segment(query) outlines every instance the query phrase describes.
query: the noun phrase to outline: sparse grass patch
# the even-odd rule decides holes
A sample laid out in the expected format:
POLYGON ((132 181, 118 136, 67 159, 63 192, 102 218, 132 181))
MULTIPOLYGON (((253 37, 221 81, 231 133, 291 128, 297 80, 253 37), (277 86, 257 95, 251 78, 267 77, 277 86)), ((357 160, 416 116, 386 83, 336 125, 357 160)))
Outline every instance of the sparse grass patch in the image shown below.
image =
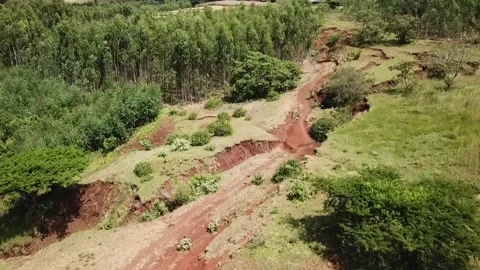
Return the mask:
POLYGON ((153 173, 153 169, 150 163, 148 162, 141 162, 137 164, 136 165, 134 171, 135 175, 139 177, 143 177, 152 173, 153 173))
POLYGON ((246 116, 247 112, 247 110, 246 109, 242 107, 239 107, 235 109, 232 115, 234 118, 238 118, 246 116))
POLYGON ((256 185, 258 186, 262 184, 264 182, 264 178, 263 175, 259 174, 256 174, 252 180, 251 182, 256 185))
POLYGON ((209 145, 205 147, 205 150, 208 151, 214 151, 215 150, 215 146, 211 145, 209 145))
POLYGON ((277 183, 279 183, 283 181, 288 178, 298 177, 302 174, 303 170, 299 161, 294 159, 290 159, 292 160, 289 160, 280 167, 277 170, 274 175, 272 179, 272 182, 277 183))
POLYGON ((251 121, 252 119, 251 115, 246 115, 245 118, 246 121, 251 121))
POLYGON ((198 117, 198 113, 194 112, 192 112, 188 115, 187 120, 196 120, 198 117))

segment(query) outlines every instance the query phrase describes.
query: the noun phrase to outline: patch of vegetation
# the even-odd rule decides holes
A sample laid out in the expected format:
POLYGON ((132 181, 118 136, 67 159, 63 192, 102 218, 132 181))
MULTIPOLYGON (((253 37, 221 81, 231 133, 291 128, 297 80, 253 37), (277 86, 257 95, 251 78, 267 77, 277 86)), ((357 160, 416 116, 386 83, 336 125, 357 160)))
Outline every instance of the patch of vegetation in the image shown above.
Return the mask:
POLYGON ((272 91, 267 94, 266 101, 269 102, 278 101, 280 98, 280 94, 277 92, 272 91))
POLYGON ((177 251, 186 251, 190 250, 193 246, 191 239, 192 238, 186 237, 184 237, 177 246, 177 251))
POLYGON ((175 134, 171 134, 167 137, 166 144, 167 145, 172 145, 176 139, 181 139, 190 140, 190 135, 186 134, 182 134, 174 133, 175 134))
POLYGON ((168 209, 164 202, 160 201, 160 202, 155 203, 152 208, 143 213, 140 217, 141 221, 151 221, 155 219, 168 213, 168 209))
POLYGON ((247 115, 246 117, 245 115, 245 120, 247 121, 251 121, 252 119, 251 115, 247 115))
POLYGON ((234 111, 232 115, 235 118, 239 118, 243 117, 247 115, 247 110, 245 108, 241 107, 237 107, 234 111))
POLYGON ((187 120, 196 120, 198 117, 198 113, 196 112, 192 112, 188 115, 187 120))
POLYGON ((311 138, 318 142, 323 142, 328 139, 327 133, 328 133, 334 129, 334 124, 332 120, 327 118, 321 118, 317 120, 313 123, 313 124, 309 131, 309 134, 311 138))
POLYGON ((176 138, 171 145, 171 151, 173 152, 182 151, 186 151, 190 149, 191 147, 190 141, 182 138, 176 138))
POLYGON ((153 169, 150 163, 148 162, 141 162, 137 164, 136 163, 134 170, 134 174, 139 177, 143 177, 153 173, 153 169))
POLYGON ((222 112, 217 115, 217 120, 220 121, 227 121, 227 122, 231 120, 232 116, 227 112, 222 112))
POLYGON ((204 174, 198 174, 191 179, 189 183, 192 191, 192 195, 195 199, 196 198, 213 193, 215 193, 219 188, 219 186, 220 176, 216 175, 204 174))
POLYGON ((151 140, 144 140, 140 141, 141 146, 143 147, 145 151, 150 151, 152 149, 152 145, 150 141, 151 140))
POLYGON ((321 92, 327 96, 326 100, 322 104, 328 107, 342 107, 355 104, 359 100, 364 97, 367 89, 368 83, 363 73, 358 71, 351 67, 346 67, 344 68, 340 68, 334 72, 330 79, 322 90, 321 92))
POLYGON ((387 27, 387 31, 395 34, 397 40, 397 44, 406 44, 411 43, 416 35, 421 23, 420 19, 413 16, 407 15, 397 15, 389 18, 387 27))
POLYGON ((266 245, 266 240, 264 236, 262 235, 258 236, 256 236, 249 241, 246 246, 247 246, 248 249, 255 249, 263 247, 266 245))
POLYGON ((229 136, 233 134, 233 128, 230 122, 228 121, 223 121, 219 119, 219 120, 216 121, 212 123, 207 126, 207 131, 214 135, 215 136, 223 137, 225 136, 229 136))
POLYGON ((364 24, 355 37, 355 41, 357 46, 364 47, 374 45, 382 42, 386 33, 386 23, 382 20, 376 20, 370 21, 364 24))
POLYGON ((328 197, 325 203, 325 208, 335 221, 331 226, 335 251, 342 256, 345 264, 357 269, 369 269, 382 266, 386 269, 416 269, 420 268, 433 269, 469 269, 470 257, 477 257, 480 252, 480 237, 473 229, 480 225, 477 218, 477 207, 474 188, 460 181, 438 179, 432 180, 404 181, 395 170, 384 167, 364 168, 359 175, 332 181, 327 189, 328 197), (438 224, 448 224, 448 226, 438 226, 438 224))
POLYGON ((265 98, 271 93, 282 93, 294 88, 300 75, 300 71, 296 64, 290 61, 285 61, 257 52, 248 52, 245 60, 241 62, 236 62, 231 79, 231 84, 233 88, 230 94, 233 101, 239 102, 248 100, 265 98))
POLYGON ((361 55, 362 50, 359 49, 355 50, 349 51, 347 57, 348 61, 354 61, 359 59, 361 55))
POLYGON ((292 178, 301 176, 303 169, 300 162, 298 160, 292 159, 291 159, 278 168, 274 175, 272 179, 272 182, 277 183, 279 183, 283 181, 288 178, 292 178))
POLYGON ((101 221, 98 225, 98 228, 105 230, 109 230, 123 225, 126 223, 128 215, 130 212, 130 208, 132 201, 133 196, 134 198, 134 193, 128 184, 119 184, 117 186, 119 191, 116 196, 116 199, 113 205, 110 206, 107 212, 103 217, 101 221))
POLYGON ((304 202, 313 197, 316 193, 315 189, 310 182, 306 181, 299 180, 295 180, 292 185, 291 185, 287 194, 287 199, 293 201, 297 201, 304 202))
POLYGON ((396 80, 400 81, 403 85, 404 92, 407 94, 410 93, 415 85, 415 74, 413 69, 416 64, 415 62, 407 62, 403 61, 395 65, 388 68, 393 71, 393 70, 398 72, 398 75, 396 76, 396 80))
POLYGON ((208 131, 202 130, 195 132, 191 135, 191 145, 194 146, 201 146, 206 145, 210 142, 211 138, 211 134, 208 131))
POLYGON ((252 180, 251 182, 255 185, 259 186, 260 185, 264 182, 264 178, 263 175, 259 174, 256 174, 252 180))
POLYGON ((214 151, 215 150, 215 146, 211 145, 209 145, 205 147, 205 150, 208 151, 214 151))
POLYGON ((445 86, 445 90, 450 90, 453 88, 455 80, 460 73, 464 66, 471 53, 471 45, 459 42, 454 42, 450 41, 452 42, 442 44, 441 48, 433 54, 429 56, 426 64, 429 73, 429 77, 438 78, 443 79, 445 86))
POLYGON ((25 199, 32 199, 54 187, 68 187, 78 182, 80 173, 87 167, 87 159, 84 152, 80 149, 72 147, 56 147, 54 148, 39 148, 35 150, 16 154, 6 158, 1 158, 0 167, 0 196, 16 193, 21 195, 25 199))
POLYGON ((204 106, 205 109, 212 110, 220 108, 224 103, 223 100, 218 97, 215 96, 208 99, 204 106))
POLYGON ((173 108, 169 111, 168 115, 173 116, 185 116, 187 112, 184 110, 180 110, 173 108))
POLYGON ((141 177, 140 182, 140 183, 144 183, 149 182, 152 180, 153 180, 153 176, 152 174, 148 174, 146 175, 141 177))
POLYGON ((216 232, 217 232, 219 225, 219 221, 217 219, 213 219, 215 220, 210 221, 207 227, 207 232, 211 234, 215 233, 216 232))
POLYGON ((159 152, 160 153, 156 156, 163 158, 166 158, 167 157, 167 153, 164 151, 163 151, 159 152))
POLYGON ((334 47, 335 47, 339 40, 340 40, 341 36, 340 34, 336 34, 334 35, 329 37, 326 42, 325 45, 330 49, 334 47))

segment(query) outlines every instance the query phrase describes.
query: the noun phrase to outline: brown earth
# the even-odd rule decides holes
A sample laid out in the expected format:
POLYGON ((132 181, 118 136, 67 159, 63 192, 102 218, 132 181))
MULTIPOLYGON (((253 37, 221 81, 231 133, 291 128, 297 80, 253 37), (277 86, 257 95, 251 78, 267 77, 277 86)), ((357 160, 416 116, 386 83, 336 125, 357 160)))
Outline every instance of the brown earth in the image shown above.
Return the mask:
MULTIPOLYGON (((113 183, 97 181, 93 183, 85 185, 80 185, 67 189, 63 188, 57 189, 39 198, 37 203, 40 205, 44 202, 50 203, 51 207, 46 213, 44 218, 39 225, 35 226, 32 230, 37 232, 34 242, 25 247, 16 247, 12 248, 11 252, 4 254, 0 253, 0 258, 22 255, 33 254, 43 248, 76 232, 89 229, 94 228, 106 212, 111 204, 115 200, 118 190, 113 183)), ((2 218, 9 218, 8 213, 7 216, 2 218)))
MULTIPOLYGON (((173 119, 169 117, 164 120, 153 134, 148 137, 142 139, 146 139, 150 141, 153 147, 159 146, 165 144, 168 137, 174 130, 175 126, 173 119)), ((144 150, 143 146, 140 143, 141 140, 133 140, 122 147, 122 153, 124 154, 133 151, 144 150)))

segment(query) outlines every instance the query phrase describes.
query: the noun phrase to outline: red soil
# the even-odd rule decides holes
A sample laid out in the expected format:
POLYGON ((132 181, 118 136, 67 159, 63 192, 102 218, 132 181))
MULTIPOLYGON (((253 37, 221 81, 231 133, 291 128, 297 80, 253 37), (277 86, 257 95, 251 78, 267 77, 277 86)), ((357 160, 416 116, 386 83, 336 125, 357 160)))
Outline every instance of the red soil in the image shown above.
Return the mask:
MULTIPOLYGON (((161 124, 157 130, 149 137, 143 139, 148 139, 152 144, 153 147, 165 144, 167 138, 174 129, 174 123, 173 119, 169 118, 166 118, 161 124)), ((127 153, 136 150, 143 150, 143 146, 140 144, 140 140, 136 140, 128 143, 123 147, 122 152, 123 153, 127 153)))

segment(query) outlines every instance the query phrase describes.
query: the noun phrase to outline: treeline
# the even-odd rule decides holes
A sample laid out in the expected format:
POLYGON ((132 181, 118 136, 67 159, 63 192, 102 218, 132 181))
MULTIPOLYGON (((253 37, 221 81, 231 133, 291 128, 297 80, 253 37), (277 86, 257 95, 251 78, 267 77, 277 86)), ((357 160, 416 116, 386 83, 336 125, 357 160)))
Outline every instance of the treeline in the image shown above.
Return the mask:
POLYGON ((5 67, 21 66, 36 70, 44 77, 58 76, 67 83, 94 90, 106 88, 117 82, 140 82, 157 84, 164 90, 164 97, 166 101, 183 100, 195 101, 205 96, 213 89, 221 89, 227 84, 235 61, 244 59, 248 51, 257 51, 283 59, 300 59, 305 55, 317 33, 319 25, 319 15, 304 1, 292 1, 281 6, 253 7, 244 6, 216 12, 210 9, 175 13, 161 12, 161 5, 117 4, 112 5, 72 6, 57 0, 48 1, 44 0, 22 1, 11 0, 0 7, 0 60, 5 67))
POLYGON ((401 16, 409 16, 417 19, 419 23, 419 27, 415 29, 418 36, 437 36, 441 37, 450 36, 457 36, 460 34, 469 33, 480 30, 480 0, 424 0, 420 1, 416 0, 348 0, 347 5, 350 11, 361 20, 367 22, 381 18, 387 22, 394 22, 398 28, 401 24, 405 24, 405 19, 401 16))

